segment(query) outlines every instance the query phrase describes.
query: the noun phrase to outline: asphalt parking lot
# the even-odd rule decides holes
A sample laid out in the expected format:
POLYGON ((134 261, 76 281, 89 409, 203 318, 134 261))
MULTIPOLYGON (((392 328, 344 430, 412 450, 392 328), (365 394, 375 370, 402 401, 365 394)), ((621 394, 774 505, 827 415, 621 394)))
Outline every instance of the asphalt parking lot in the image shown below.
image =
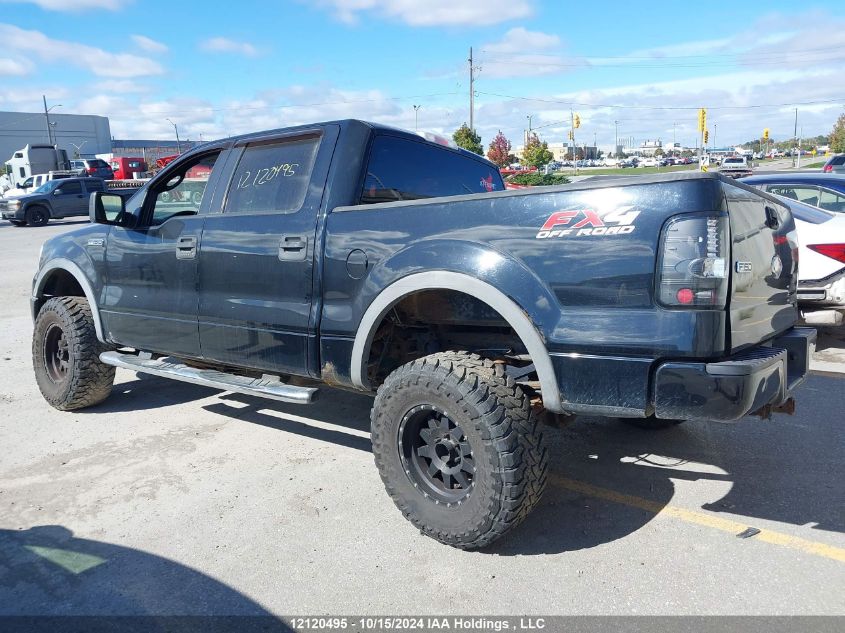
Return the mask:
POLYGON ((404 520, 385 493, 373 463, 368 432, 370 398, 361 395, 327 390, 313 407, 287 405, 119 371, 111 398, 93 409, 65 414, 52 409, 40 397, 30 366, 29 290, 41 241, 82 224, 66 221, 35 229, 0 224, 0 544, 0 614, 767 614, 845 614, 845 459, 845 379, 841 337, 825 335, 819 352, 825 375, 813 375, 797 393, 797 414, 764 421, 751 417, 736 425, 689 423, 661 432, 643 432, 615 420, 585 419, 547 434, 553 457, 551 483, 541 504, 525 523, 489 550, 463 553, 423 537, 404 520), (746 539, 737 536, 749 527, 760 531, 746 539))

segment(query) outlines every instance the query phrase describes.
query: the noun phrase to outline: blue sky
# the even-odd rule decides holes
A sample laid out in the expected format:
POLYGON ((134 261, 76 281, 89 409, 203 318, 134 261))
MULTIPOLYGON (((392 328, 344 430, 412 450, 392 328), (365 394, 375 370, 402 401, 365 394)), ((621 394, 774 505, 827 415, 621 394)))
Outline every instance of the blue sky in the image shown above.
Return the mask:
POLYGON ((0 110, 38 111, 43 93, 59 112, 108 115, 115 138, 171 138, 175 120, 183 138, 209 138, 312 121, 348 117, 362 118, 413 129, 415 105, 419 105, 419 128, 448 134, 469 118, 468 51, 473 46, 477 66, 475 124, 486 146, 499 128, 517 145, 528 122, 549 142, 563 141, 571 107, 581 114, 581 138, 611 144, 615 136, 694 143, 697 106, 708 106, 710 127, 719 145, 753 139, 769 126, 775 139, 792 137, 795 107, 799 108, 799 126, 807 136, 829 132, 837 116, 845 110, 845 2, 616 2, 544 2, 540 0, 321 0, 277 2, 163 2, 159 0, 0 0, 0 110))

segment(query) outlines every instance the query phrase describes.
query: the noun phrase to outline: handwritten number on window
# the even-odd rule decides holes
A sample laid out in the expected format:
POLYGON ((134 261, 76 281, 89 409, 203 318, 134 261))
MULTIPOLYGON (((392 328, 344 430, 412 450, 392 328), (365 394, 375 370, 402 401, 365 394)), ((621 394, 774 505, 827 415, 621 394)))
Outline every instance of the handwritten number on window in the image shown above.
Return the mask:
POLYGON ((278 177, 291 177, 295 175, 300 163, 284 163, 267 168, 260 168, 254 173, 246 169, 239 179, 236 189, 244 189, 252 186, 257 187, 266 184, 278 177))

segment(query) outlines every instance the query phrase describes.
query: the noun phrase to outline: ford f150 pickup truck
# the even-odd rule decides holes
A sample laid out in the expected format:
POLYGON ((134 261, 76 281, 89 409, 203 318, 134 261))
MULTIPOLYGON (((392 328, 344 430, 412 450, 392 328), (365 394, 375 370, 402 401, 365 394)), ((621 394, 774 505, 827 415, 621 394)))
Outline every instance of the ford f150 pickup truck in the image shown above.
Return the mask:
POLYGON ((205 144, 174 160, 129 199, 105 191, 91 195, 91 224, 45 242, 32 291, 34 373, 43 396, 54 408, 69 410, 96 405, 109 395, 117 367, 294 403, 310 403, 322 384, 376 393, 370 422, 375 460, 388 492, 404 515, 426 534, 461 549, 486 546, 522 520, 537 502, 546 482, 547 455, 540 423, 555 415, 617 416, 654 429, 688 419, 728 422, 790 408, 792 391, 805 378, 814 330, 796 329, 796 248, 794 223, 788 209, 774 198, 716 174, 689 173, 608 180, 506 192, 497 167, 476 155, 401 130, 349 120, 252 134, 205 144), (200 197, 180 195, 198 168, 211 172, 200 197))

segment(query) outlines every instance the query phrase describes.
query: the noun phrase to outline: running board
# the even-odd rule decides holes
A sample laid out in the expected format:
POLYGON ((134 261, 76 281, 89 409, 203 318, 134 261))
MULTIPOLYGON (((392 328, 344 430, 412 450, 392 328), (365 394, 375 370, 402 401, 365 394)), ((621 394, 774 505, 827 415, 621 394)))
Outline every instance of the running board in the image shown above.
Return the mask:
POLYGON ((278 377, 266 374, 259 378, 251 378, 222 372, 210 369, 200 369, 186 365, 171 357, 153 359, 147 354, 137 355, 125 354, 114 351, 100 353, 100 359, 104 364, 199 385, 296 404, 309 404, 315 400, 319 388, 295 386, 282 383, 278 377))

